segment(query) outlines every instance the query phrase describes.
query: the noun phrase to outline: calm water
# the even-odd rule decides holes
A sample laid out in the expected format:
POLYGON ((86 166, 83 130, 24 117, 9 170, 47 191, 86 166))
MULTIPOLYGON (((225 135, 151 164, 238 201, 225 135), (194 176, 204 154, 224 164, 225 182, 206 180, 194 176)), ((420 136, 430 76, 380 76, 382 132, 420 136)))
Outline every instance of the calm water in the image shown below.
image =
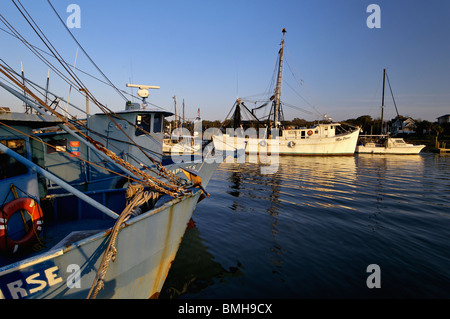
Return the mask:
POLYGON ((159 298, 403 298, 450 298, 450 158, 433 154, 423 154, 415 156, 386 156, 358 155, 354 157, 281 157, 278 172, 271 175, 261 175, 260 164, 222 163, 208 186, 211 196, 200 203, 194 214, 195 227, 188 229, 159 298), (381 288, 369 289, 365 283, 370 274, 366 267, 376 263, 381 269, 381 288))

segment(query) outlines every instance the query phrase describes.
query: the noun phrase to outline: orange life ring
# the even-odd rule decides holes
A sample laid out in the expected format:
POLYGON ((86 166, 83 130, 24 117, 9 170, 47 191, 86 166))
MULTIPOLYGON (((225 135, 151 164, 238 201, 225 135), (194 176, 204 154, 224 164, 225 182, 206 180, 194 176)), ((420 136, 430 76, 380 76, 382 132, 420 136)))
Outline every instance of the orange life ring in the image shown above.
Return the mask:
POLYGON ((8 250, 13 253, 17 252, 21 246, 27 246, 32 243, 42 230, 43 222, 42 211, 38 203, 34 199, 26 197, 21 197, 13 200, 7 203, 3 208, 0 214, 0 250, 8 250), (21 210, 27 211, 31 218, 32 222, 32 226, 24 237, 18 240, 14 240, 7 235, 7 225, 9 220, 16 212, 21 210))
POLYGON ((313 135, 313 131, 312 130, 308 130, 307 135, 308 133, 308 137, 309 136, 313 135))

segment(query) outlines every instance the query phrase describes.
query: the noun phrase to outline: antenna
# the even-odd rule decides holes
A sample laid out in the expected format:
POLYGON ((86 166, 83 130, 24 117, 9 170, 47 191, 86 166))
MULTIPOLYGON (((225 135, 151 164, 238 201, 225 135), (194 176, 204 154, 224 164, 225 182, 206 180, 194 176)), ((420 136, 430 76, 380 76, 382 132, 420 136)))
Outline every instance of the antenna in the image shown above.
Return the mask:
POLYGON ((146 105, 145 99, 149 96, 148 88, 149 89, 160 89, 160 86, 143 85, 137 84, 128 84, 127 82, 126 86, 129 87, 139 88, 139 91, 138 89, 137 94, 141 97, 143 102, 143 106, 146 105))
POLYGON ((237 60, 237 98, 236 98, 237 100, 239 95, 238 91, 239 83, 238 79, 239 75, 238 58, 237 60))
POLYGON ((126 84, 127 88, 128 87, 140 88, 139 89, 137 93, 140 97, 145 98, 147 98, 149 95, 148 89, 160 89, 160 86, 141 85, 137 84, 126 84))
MULTIPOLYGON (((24 87, 26 86, 26 80, 24 75, 24 71, 22 61, 21 62, 21 72, 23 84, 24 87)), ((24 103, 25 109, 25 113, 27 114, 29 110, 31 115, 32 113, 32 108, 26 103, 24 103)), ((24 89, 24 93, 23 93, 26 98, 26 93, 25 89, 24 89)))
POLYGON ((49 75, 50 69, 48 69, 48 73, 47 78, 46 87, 45 100, 45 104, 48 104, 48 100, 49 84, 49 75))
POLYGON ((179 128, 178 127, 177 112, 177 106, 176 97, 175 95, 173 96, 174 102, 175 118, 175 129, 179 128))
MULTIPOLYGON (((68 98, 66 104, 66 117, 68 117, 68 107, 70 99, 71 92, 72 86, 72 82, 71 80, 69 89, 68 98)), ((78 51, 78 46, 77 48, 75 58, 72 74, 72 79, 73 81, 74 77, 76 66, 78 51)))

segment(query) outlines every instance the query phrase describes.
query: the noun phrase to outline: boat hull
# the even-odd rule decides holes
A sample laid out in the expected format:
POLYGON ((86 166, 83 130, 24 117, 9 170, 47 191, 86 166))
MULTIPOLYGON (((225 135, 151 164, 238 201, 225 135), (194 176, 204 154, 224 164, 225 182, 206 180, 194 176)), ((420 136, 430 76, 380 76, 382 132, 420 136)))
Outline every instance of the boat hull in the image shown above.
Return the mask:
POLYGON ((376 139, 381 137, 379 136, 361 136, 361 138, 369 140, 367 141, 363 140, 361 144, 357 145, 355 152, 361 154, 389 154, 406 155, 410 155, 419 154, 422 149, 425 148, 425 145, 415 145, 407 143, 401 138, 395 138, 387 137, 383 139, 376 139))
MULTIPOLYGON (((98 293, 97 298, 154 298, 158 296, 180 244, 188 223, 197 204, 201 191, 197 190, 193 193, 180 198, 173 199, 158 207, 125 222, 118 234, 116 243, 117 253, 114 262, 110 262, 106 275, 103 289, 98 293)), ((55 298, 86 298, 90 290, 99 267, 109 238, 109 231, 101 230, 93 235, 67 246, 52 249, 46 253, 35 256, 0 268, 0 289, 2 298, 11 299, 27 298, 32 299, 55 298)))
POLYGON ((419 154, 421 150, 426 146, 424 145, 417 145, 405 147, 394 147, 372 146, 368 146, 358 145, 356 148, 356 153, 361 154, 389 154, 406 155, 410 155, 419 154))
POLYGON ((241 149, 245 147, 245 153, 250 154, 264 154, 295 155, 353 155, 354 153, 359 134, 359 130, 354 131, 346 134, 337 135, 330 137, 304 138, 290 138, 268 139, 233 137, 225 134, 221 136, 220 135, 214 136, 214 145, 217 151, 230 152, 237 149, 241 149))

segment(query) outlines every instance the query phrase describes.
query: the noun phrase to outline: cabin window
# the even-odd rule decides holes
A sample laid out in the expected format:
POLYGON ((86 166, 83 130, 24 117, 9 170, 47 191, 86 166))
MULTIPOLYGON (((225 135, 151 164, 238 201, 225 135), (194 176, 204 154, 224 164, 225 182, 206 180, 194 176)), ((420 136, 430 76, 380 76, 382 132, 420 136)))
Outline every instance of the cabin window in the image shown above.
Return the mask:
POLYGON ((47 154, 51 154, 57 152, 65 152, 67 149, 67 139, 62 139, 58 140, 49 140, 47 143, 46 152, 47 154))
MULTIPOLYGON (((28 172, 28 170, 26 166, 3 152, 0 151, 0 179, 4 179, 9 178, 16 176, 22 175, 28 172)), ((26 153, 25 140, 21 139, 14 139, 10 140, 1 140, 0 142, 20 155, 26 157, 26 153)))
POLYGON ((301 139, 305 139, 305 131, 301 131, 301 139))
POLYGON ((136 128, 135 135, 138 136, 146 134, 148 134, 150 131, 151 115, 149 114, 145 115, 137 115, 136 122, 136 128))
POLYGON ((163 130, 161 130, 162 124, 162 115, 160 114, 154 114, 153 131, 155 133, 159 133, 163 130))

